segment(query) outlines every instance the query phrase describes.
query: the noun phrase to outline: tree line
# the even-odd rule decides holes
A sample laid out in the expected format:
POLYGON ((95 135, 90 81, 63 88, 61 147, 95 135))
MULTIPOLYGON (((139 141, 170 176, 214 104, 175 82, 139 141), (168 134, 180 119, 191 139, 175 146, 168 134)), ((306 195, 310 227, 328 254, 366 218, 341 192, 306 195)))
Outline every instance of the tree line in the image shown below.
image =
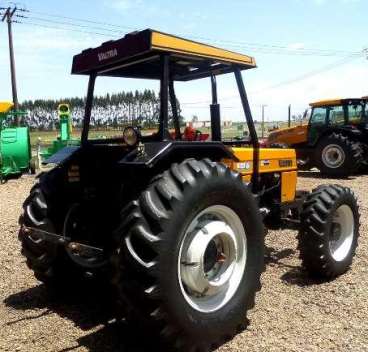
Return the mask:
MULTIPOLYGON (((154 90, 148 90, 140 91, 136 90, 135 92, 131 91, 103 95, 94 97, 91 121, 93 127, 116 127, 120 125, 133 124, 138 124, 144 127, 152 127, 157 126, 159 119, 159 111, 160 97, 154 90)), ((86 98, 74 97, 73 98, 53 99, 45 99, 27 100, 20 104, 20 109, 26 112, 23 118, 23 123, 29 126, 33 129, 40 129, 44 130, 53 129, 58 125, 57 106, 62 103, 66 103, 70 105, 73 126, 79 127, 82 125, 86 98)), ((184 120, 181 114, 180 103, 177 99, 178 114, 181 124, 184 120)), ((169 106, 169 122, 172 126, 172 112, 169 106)))

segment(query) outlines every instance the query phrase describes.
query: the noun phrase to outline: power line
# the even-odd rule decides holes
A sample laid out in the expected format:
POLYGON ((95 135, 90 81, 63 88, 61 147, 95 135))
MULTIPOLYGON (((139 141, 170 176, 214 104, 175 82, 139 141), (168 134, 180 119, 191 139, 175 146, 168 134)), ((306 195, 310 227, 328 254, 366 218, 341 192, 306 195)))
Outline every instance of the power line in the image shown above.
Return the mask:
POLYGON ((37 15, 45 16, 49 17, 66 19, 79 22, 83 22, 88 23, 102 25, 112 27, 125 29, 132 30, 138 30, 138 28, 134 27, 124 26, 113 24, 107 22, 103 22, 94 20, 84 19, 73 17, 58 15, 54 14, 50 14, 42 12, 34 11, 28 11, 37 15))
POLYGON ((274 45, 255 43, 241 42, 237 42, 217 39, 199 36, 188 35, 189 37, 198 39, 203 40, 220 43, 224 43, 230 46, 240 48, 268 53, 273 54, 281 54, 281 53, 293 55, 309 55, 320 56, 357 55, 361 55, 361 51, 351 51, 331 49, 293 48, 289 46, 274 45))
MULTIPOLYGON (((32 16, 27 17, 25 16, 21 16, 25 19, 31 20, 24 23, 46 28, 71 31, 92 34, 107 36, 107 33, 120 34, 125 32, 122 30, 93 26, 77 23, 53 20, 45 18, 32 16), (73 27, 99 30, 99 32, 83 30, 77 30, 73 27), (45 22, 57 25, 57 26, 46 25, 42 23, 36 23, 39 22, 45 22)), ((250 46, 254 44, 234 44, 235 42, 224 41, 213 39, 213 41, 226 43, 230 46, 243 49, 251 50, 268 54, 285 55, 329 56, 334 56, 348 53, 347 51, 332 51, 312 49, 308 51, 304 49, 295 51, 285 47, 271 45, 267 46, 261 43, 259 47, 250 46), (275 49, 273 48, 283 48, 284 50, 275 49)), ((350 55, 360 56, 361 52, 349 52, 350 55)), ((210 38, 200 37, 196 37, 205 40, 210 40, 210 38)), ((63 18, 65 17, 69 19, 69 17, 63 16, 57 16, 63 18)))
POLYGON ((39 27, 43 28, 60 30, 65 31, 65 30, 68 31, 76 32, 86 34, 91 34, 100 36, 109 37, 111 38, 111 34, 97 32, 87 31, 82 30, 74 29, 63 27, 59 27, 48 25, 35 23, 27 21, 21 21, 23 22, 18 22, 23 25, 27 25, 39 27))
MULTIPOLYGON (((233 41, 211 38, 189 34, 185 36, 195 39, 208 41, 212 43, 222 43, 234 48, 250 50, 265 54, 284 55, 320 56, 339 56, 354 55, 358 56, 361 55, 362 51, 353 51, 330 49, 295 48, 283 45, 275 45, 237 41, 233 41)), ((29 11, 32 15, 30 18, 33 20, 65 25, 94 29, 110 32, 122 33, 123 29, 138 30, 138 27, 127 26, 123 26, 106 22, 99 21, 66 16, 46 13, 45 12, 29 11), (66 19, 69 21, 96 24, 100 26, 92 28, 92 26, 77 24, 70 22, 63 22, 47 19, 50 18, 57 18, 66 19), (107 27, 119 28, 122 30, 113 30, 110 28, 102 28, 107 27), (45 17, 45 18, 33 16, 33 14, 45 17)))
POLYGON ((361 57, 353 56, 347 57, 341 60, 339 60, 333 63, 331 63, 320 68, 309 72, 300 76, 294 78, 289 80, 283 81, 278 83, 261 89, 256 91, 251 92, 249 93, 256 94, 261 93, 261 92, 274 89, 277 88, 302 81, 323 73, 330 71, 338 67, 342 66, 351 62, 352 61, 363 57, 363 55, 359 56, 361 57))
POLYGON ((33 20, 44 22, 51 23, 59 25, 65 25, 69 26, 76 27, 91 29, 99 30, 121 34, 125 32, 122 30, 105 28, 101 27, 97 27, 93 26, 80 24, 76 23, 62 21, 58 21, 47 19, 42 18, 38 17, 33 17, 35 16, 29 17, 24 16, 22 17, 27 18, 33 20))
MULTIPOLYGON (((189 35, 191 38, 221 43, 225 43, 230 46, 249 49, 269 54, 277 54, 319 56, 335 56, 344 55, 343 59, 318 69, 292 79, 278 83, 252 93, 257 94, 264 91, 277 88, 281 86, 298 82, 345 64, 356 58, 362 57, 366 53, 365 48, 361 51, 331 50, 332 49, 310 49, 300 48, 292 49, 286 46, 230 41, 199 36, 189 35)), ((117 34, 123 33, 123 29, 137 30, 137 28, 126 26, 122 26, 110 23, 59 15, 55 15, 42 12, 23 10, 25 12, 29 12, 30 16, 17 16, 23 18, 22 24, 57 30, 70 31, 87 34, 97 35, 107 37, 111 37, 112 33, 117 34), (33 16, 33 14, 46 17, 59 18, 69 21, 60 21, 41 17, 33 16), (100 25, 99 27, 72 22, 80 22, 100 25), (46 22, 51 24, 38 23, 36 22, 46 22), (100 32, 87 30, 94 29, 100 32)), ((211 101, 197 101, 199 102, 182 103, 185 105, 205 104, 211 101)), ((235 98, 235 96, 225 98, 226 100, 235 98)))
MULTIPOLYGON (((334 62, 324 66, 320 68, 294 78, 277 83, 260 89, 255 91, 251 91, 248 93, 256 95, 260 93, 282 87, 283 86, 293 84, 310 78, 332 70, 349 63, 354 60, 364 57, 362 53, 360 57, 352 56, 347 57, 334 62)), ((203 101, 189 102, 182 102, 181 105, 187 106, 200 104, 208 104, 212 101, 208 100, 203 101)), ((230 100, 239 96, 233 95, 224 98, 221 100, 230 100)))
MULTIPOLYGON (((27 20, 20 23, 28 25, 36 26, 51 29, 55 29, 60 30, 77 32, 87 34, 92 34, 102 36, 107 36, 111 37, 111 34, 103 33, 104 32, 107 32, 115 34, 120 34, 124 32, 121 30, 111 29, 100 27, 95 27, 68 22, 58 21, 46 19, 36 17, 18 16, 27 20), (68 26, 76 27, 81 28, 101 30, 102 32, 98 32, 85 30, 80 30, 73 28, 69 28, 68 26), (41 23, 35 23, 28 20, 35 20, 55 24, 58 26, 54 26, 41 23)), ((313 56, 317 55, 320 56, 331 56, 336 54, 316 54, 312 52, 295 53, 291 52, 287 52, 267 51, 261 48, 250 48, 243 46, 237 46, 235 47, 242 48, 253 49, 254 51, 258 51, 270 54, 304 55, 313 56)), ((352 55, 360 56, 362 52, 354 52, 352 55)))

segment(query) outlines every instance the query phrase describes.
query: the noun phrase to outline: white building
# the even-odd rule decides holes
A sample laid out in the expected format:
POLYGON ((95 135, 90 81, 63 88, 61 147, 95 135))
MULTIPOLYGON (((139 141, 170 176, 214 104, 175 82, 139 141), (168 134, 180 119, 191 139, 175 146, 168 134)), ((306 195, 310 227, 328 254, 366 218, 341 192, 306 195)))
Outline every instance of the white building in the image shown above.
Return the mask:
MULTIPOLYGON (((186 122, 186 126, 188 127, 188 126, 192 125, 192 127, 196 129, 201 128, 210 128, 211 126, 211 121, 197 121, 193 122, 186 122)), ((223 127, 231 127, 232 125, 232 121, 228 120, 224 121, 221 121, 222 128, 223 127)))

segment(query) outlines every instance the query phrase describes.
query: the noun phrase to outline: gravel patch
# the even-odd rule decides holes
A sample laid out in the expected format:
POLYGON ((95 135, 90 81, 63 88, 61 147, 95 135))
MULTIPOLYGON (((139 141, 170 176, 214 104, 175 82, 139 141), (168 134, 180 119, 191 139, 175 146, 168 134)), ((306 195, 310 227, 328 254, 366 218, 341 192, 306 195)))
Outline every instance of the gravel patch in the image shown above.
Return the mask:
MULTIPOLYGON (((300 268, 295 231, 271 231, 266 239, 267 251, 266 260, 268 264, 262 279, 263 287, 257 298, 255 308, 249 313, 250 325, 248 329, 220 348, 217 352, 255 351, 367 351, 368 318, 368 242, 366 236, 368 224, 368 176, 353 177, 345 180, 335 180, 321 179, 318 173, 306 172, 300 175, 298 188, 310 190, 321 183, 335 183, 351 187, 359 198, 361 214, 361 237, 355 261, 349 272, 333 281, 326 283, 312 281, 300 268)), ((126 352, 153 351, 157 350, 136 331, 131 331, 129 326, 111 320, 112 312, 109 307, 101 304, 102 299, 109 301, 104 292, 97 292, 92 288, 86 288, 83 292, 49 293, 43 285, 36 281, 20 253, 20 245, 17 239, 18 223, 22 203, 34 182, 34 177, 26 176, 0 186, 0 351, 80 351, 103 352, 122 351, 126 352)))

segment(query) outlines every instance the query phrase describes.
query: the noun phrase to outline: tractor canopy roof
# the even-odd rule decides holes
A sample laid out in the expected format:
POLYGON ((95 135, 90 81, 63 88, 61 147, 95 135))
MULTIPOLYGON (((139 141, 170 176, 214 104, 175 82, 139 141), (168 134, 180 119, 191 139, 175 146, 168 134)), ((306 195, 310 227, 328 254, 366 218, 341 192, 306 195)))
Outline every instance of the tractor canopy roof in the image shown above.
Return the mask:
POLYGON ((0 113, 6 113, 10 111, 14 105, 12 102, 0 102, 0 113))
POLYGON ((160 54, 166 53, 170 55, 170 71, 173 79, 179 81, 186 81, 199 78, 207 77, 211 75, 232 72, 234 64, 241 69, 250 69, 256 67, 256 63, 253 57, 237 53, 157 31, 146 28, 146 30, 131 33, 118 40, 105 42, 101 46, 84 50, 73 58, 72 74, 84 74, 88 75, 94 72, 98 75, 150 79, 160 79, 161 72, 160 67, 160 54))
POLYGON ((368 97, 364 97, 360 98, 340 98, 324 100, 319 101, 311 103, 310 104, 311 107, 319 107, 334 106, 343 105, 354 104, 354 103, 358 104, 364 100, 368 100, 368 97))

